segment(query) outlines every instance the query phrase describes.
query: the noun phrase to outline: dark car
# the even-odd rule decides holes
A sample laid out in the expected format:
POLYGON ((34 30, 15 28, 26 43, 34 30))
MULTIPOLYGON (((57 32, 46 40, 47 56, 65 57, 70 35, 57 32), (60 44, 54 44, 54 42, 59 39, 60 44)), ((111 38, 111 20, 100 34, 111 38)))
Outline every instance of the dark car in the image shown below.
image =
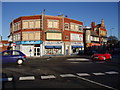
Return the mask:
POLYGON ((6 63, 10 63, 15 62, 19 65, 22 65, 23 63, 26 59, 26 55, 21 52, 22 51, 16 50, 7 50, 2 52, 1 53, 0 58, 2 58, 2 62, 3 64, 6 63))
POLYGON ((94 60, 110 60, 112 58, 111 54, 105 51, 101 51, 99 52, 95 52, 97 53, 93 54, 91 58, 94 60))

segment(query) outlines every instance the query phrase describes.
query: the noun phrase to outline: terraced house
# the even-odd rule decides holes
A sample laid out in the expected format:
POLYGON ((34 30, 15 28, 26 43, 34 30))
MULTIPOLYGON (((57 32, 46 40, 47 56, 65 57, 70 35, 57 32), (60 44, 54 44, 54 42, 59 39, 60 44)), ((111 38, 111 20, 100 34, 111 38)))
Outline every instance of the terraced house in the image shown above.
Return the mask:
POLYGON ((79 52, 84 50, 83 37, 83 22, 68 18, 69 17, 65 17, 62 15, 56 16, 52 16, 41 14, 43 15, 26 16, 22 16, 18 18, 13 20, 10 24, 10 36, 12 36, 12 40, 15 44, 13 47, 13 49, 19 50, 26 54, 28 56, 36 56, 53 55, 67 55, 76 54, 79 52))
POLYGON ((85 50, 87 48, 91 48, 93 50, 98 48, 99 47, 108 45, 107 44, 107 30, 104 24, 104 20, 102 19, 100 24, 95 24, 95 22, 93 22, 91 23, 91 27, 85 27, 84 30, 84 42, 85 50))

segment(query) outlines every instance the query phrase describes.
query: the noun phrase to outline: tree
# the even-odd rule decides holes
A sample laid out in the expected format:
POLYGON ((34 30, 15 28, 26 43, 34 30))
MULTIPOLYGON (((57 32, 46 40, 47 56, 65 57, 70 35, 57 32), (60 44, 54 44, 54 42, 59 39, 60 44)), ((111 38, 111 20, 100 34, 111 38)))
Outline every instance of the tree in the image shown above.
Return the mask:
POLYGON ((115 36, 109 36, 108 39, 108 43, 113 44, 117 44, 118 42, 118 38, 115 36))
POLYGON ((108 46, 113 47, 115 47, 117 44, 119 40, 118 39, 116 36, 109 36, 108 39, 108 46))

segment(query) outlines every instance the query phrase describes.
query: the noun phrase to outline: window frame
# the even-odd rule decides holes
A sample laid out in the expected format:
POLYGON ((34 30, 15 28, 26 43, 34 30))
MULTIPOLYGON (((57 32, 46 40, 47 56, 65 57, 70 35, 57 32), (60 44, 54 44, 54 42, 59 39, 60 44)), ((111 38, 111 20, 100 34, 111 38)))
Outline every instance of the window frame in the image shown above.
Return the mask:
POLYGON ((69 23, 65 23, 64 26, 65 30, 69 30, 69 23), (67 24, 67 29, 66 27, 67 24))
POLYGON ((54 28, 58 29, 59 27, 59 20, 48 19, 47 22, 47 28, 54 28), (56 23, 56 24, 55 25, 55 23, 56 23))

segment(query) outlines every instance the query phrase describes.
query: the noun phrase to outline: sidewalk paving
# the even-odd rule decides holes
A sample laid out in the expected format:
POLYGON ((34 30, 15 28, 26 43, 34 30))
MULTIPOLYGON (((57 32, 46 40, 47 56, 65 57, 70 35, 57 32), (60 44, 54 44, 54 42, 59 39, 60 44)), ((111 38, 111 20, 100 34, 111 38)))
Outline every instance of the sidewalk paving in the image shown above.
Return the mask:
MULTIPOLYGON (((61 57, 70 58, 85 58, 90 59, 91 57, 91 55, 88 55, 82 54, 80 55, 67 55, 53 56, 47 56, 33 57, 27 57, 27 59, 43 59, 56 58, 63 58, 61 57)), ((118 54, 112 55, 113 58, 109 61, 112 61, 109 63, 120 64, 120 54, 116 55, 118 54)))
POLYGON ((41 58, 53 58, 66 57, 66 58, 73 57, 79 57, 90 58, 92 56, 90 55, 62 55, 58 56, 44 56, 36 57, 32 57, 28 56, 27 58, 29 59, 32 58, 30 59, 41 58))

